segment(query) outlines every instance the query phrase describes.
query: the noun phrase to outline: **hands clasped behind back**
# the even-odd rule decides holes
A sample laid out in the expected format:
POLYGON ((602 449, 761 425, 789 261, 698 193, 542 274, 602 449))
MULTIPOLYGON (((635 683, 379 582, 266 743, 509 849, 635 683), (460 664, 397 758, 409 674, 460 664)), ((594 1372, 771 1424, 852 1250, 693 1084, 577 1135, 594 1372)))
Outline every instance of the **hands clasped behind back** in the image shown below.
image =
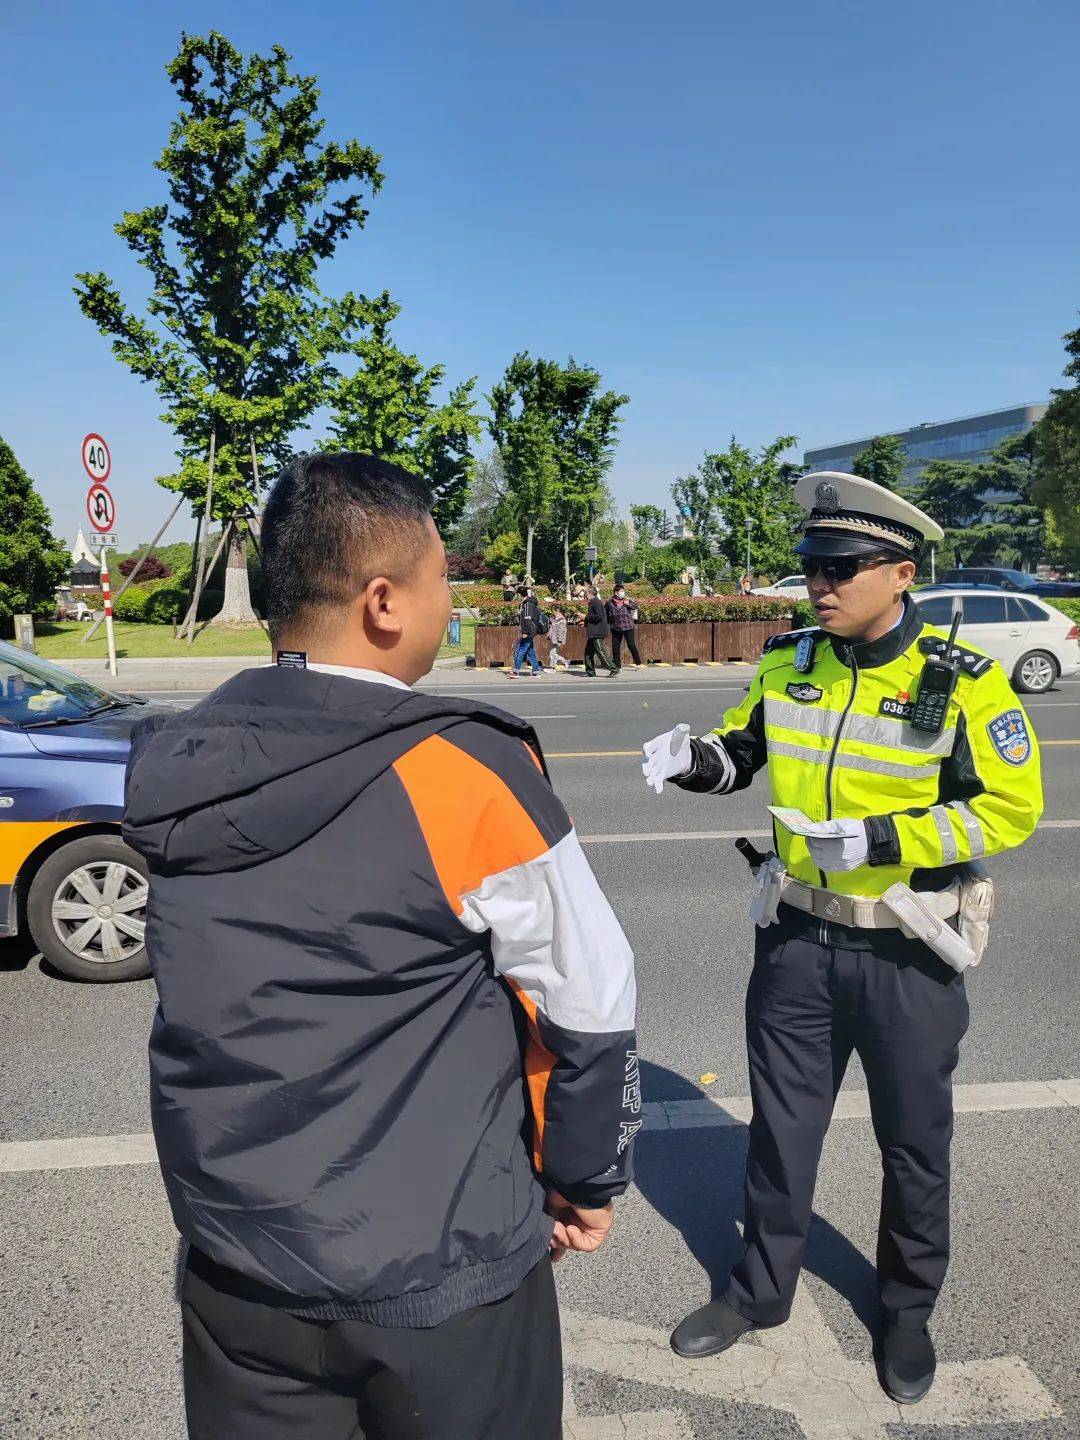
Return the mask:
POLYGON ((686 724, 679 724, 671 730, 644 743, 642 769, 646 784, 652 787, 658 796, 662 791, 665 781, 683 776, 689 773, 693 767, 693 756, 690 740, 690 727, 686 724))

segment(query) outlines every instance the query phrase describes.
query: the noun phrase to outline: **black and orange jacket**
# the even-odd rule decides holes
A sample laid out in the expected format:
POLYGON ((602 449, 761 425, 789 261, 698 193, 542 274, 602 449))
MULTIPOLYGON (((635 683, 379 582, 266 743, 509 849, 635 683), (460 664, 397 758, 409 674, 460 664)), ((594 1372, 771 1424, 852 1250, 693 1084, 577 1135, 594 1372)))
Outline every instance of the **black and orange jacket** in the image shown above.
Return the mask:
POLYGON ((541 1210, 547 1185, 580 1203, 602 1204, 630 1182, 632 1140, 642 1121, 634 1025, 635 991, 632 954, 548 780, 536 737, 523 722, 484 706, 321 673, 266 668, 239 675, 194 709, 137 727, 128 772, 125 836, 150 865, 148 951, 160 997, 150 1044, 153 1126, 177 1228, 198 1250, 266 1298, 313 1317, 350 1316, 392 1326, 427 1326, 511 1292, 546 1251, 552 1226, 541 1210))

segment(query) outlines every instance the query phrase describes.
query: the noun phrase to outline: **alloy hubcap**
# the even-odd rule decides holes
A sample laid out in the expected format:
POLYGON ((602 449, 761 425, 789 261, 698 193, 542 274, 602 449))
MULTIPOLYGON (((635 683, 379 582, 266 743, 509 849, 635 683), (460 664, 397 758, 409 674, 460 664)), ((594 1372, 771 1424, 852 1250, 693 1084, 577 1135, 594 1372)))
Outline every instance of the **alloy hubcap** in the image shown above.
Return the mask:
POLYGON ((100 861, 78 867, 63 880, 55 892, 51 908, 54 929, 66 948, 81 959, 106 964, 125 960, 142 949, 145 943, 147 884, 138 872, 122 862, 100 861))
POLYGON ((1049 661, 1041 657, 1033 657, 1024 663, 1021 673, 1024 683, 1034 688, 1047 688, 1052 682, 1054 671, 1049 661))

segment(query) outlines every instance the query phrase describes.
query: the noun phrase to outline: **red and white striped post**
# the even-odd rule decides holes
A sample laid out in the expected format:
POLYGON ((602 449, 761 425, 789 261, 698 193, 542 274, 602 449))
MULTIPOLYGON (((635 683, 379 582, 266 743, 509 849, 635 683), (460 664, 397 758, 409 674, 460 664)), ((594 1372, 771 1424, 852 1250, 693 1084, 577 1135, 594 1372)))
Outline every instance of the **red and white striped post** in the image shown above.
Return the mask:
POLYGON ((111 676, 117 677, 117 666, 115 642, 113 623, 113 611, 109 576, 107 566, 106 547, 102 547, 101 554, 101 569, 100 580, 103 597, 108 651, 108 666, 111 676))

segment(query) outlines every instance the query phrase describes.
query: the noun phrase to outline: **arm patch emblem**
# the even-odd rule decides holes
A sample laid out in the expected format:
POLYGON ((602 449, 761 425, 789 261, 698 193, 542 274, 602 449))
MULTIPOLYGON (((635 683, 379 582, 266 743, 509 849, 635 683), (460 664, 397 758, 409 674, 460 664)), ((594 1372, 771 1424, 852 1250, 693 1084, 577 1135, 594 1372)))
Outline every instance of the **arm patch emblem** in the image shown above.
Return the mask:
POLYGON ((987 723, 987 730, 995 749, 1002 759, 1014 766, 1023 766, 1032 754, 1032 745, 1025 715, 1020 709, 1009 709, 987 723))

